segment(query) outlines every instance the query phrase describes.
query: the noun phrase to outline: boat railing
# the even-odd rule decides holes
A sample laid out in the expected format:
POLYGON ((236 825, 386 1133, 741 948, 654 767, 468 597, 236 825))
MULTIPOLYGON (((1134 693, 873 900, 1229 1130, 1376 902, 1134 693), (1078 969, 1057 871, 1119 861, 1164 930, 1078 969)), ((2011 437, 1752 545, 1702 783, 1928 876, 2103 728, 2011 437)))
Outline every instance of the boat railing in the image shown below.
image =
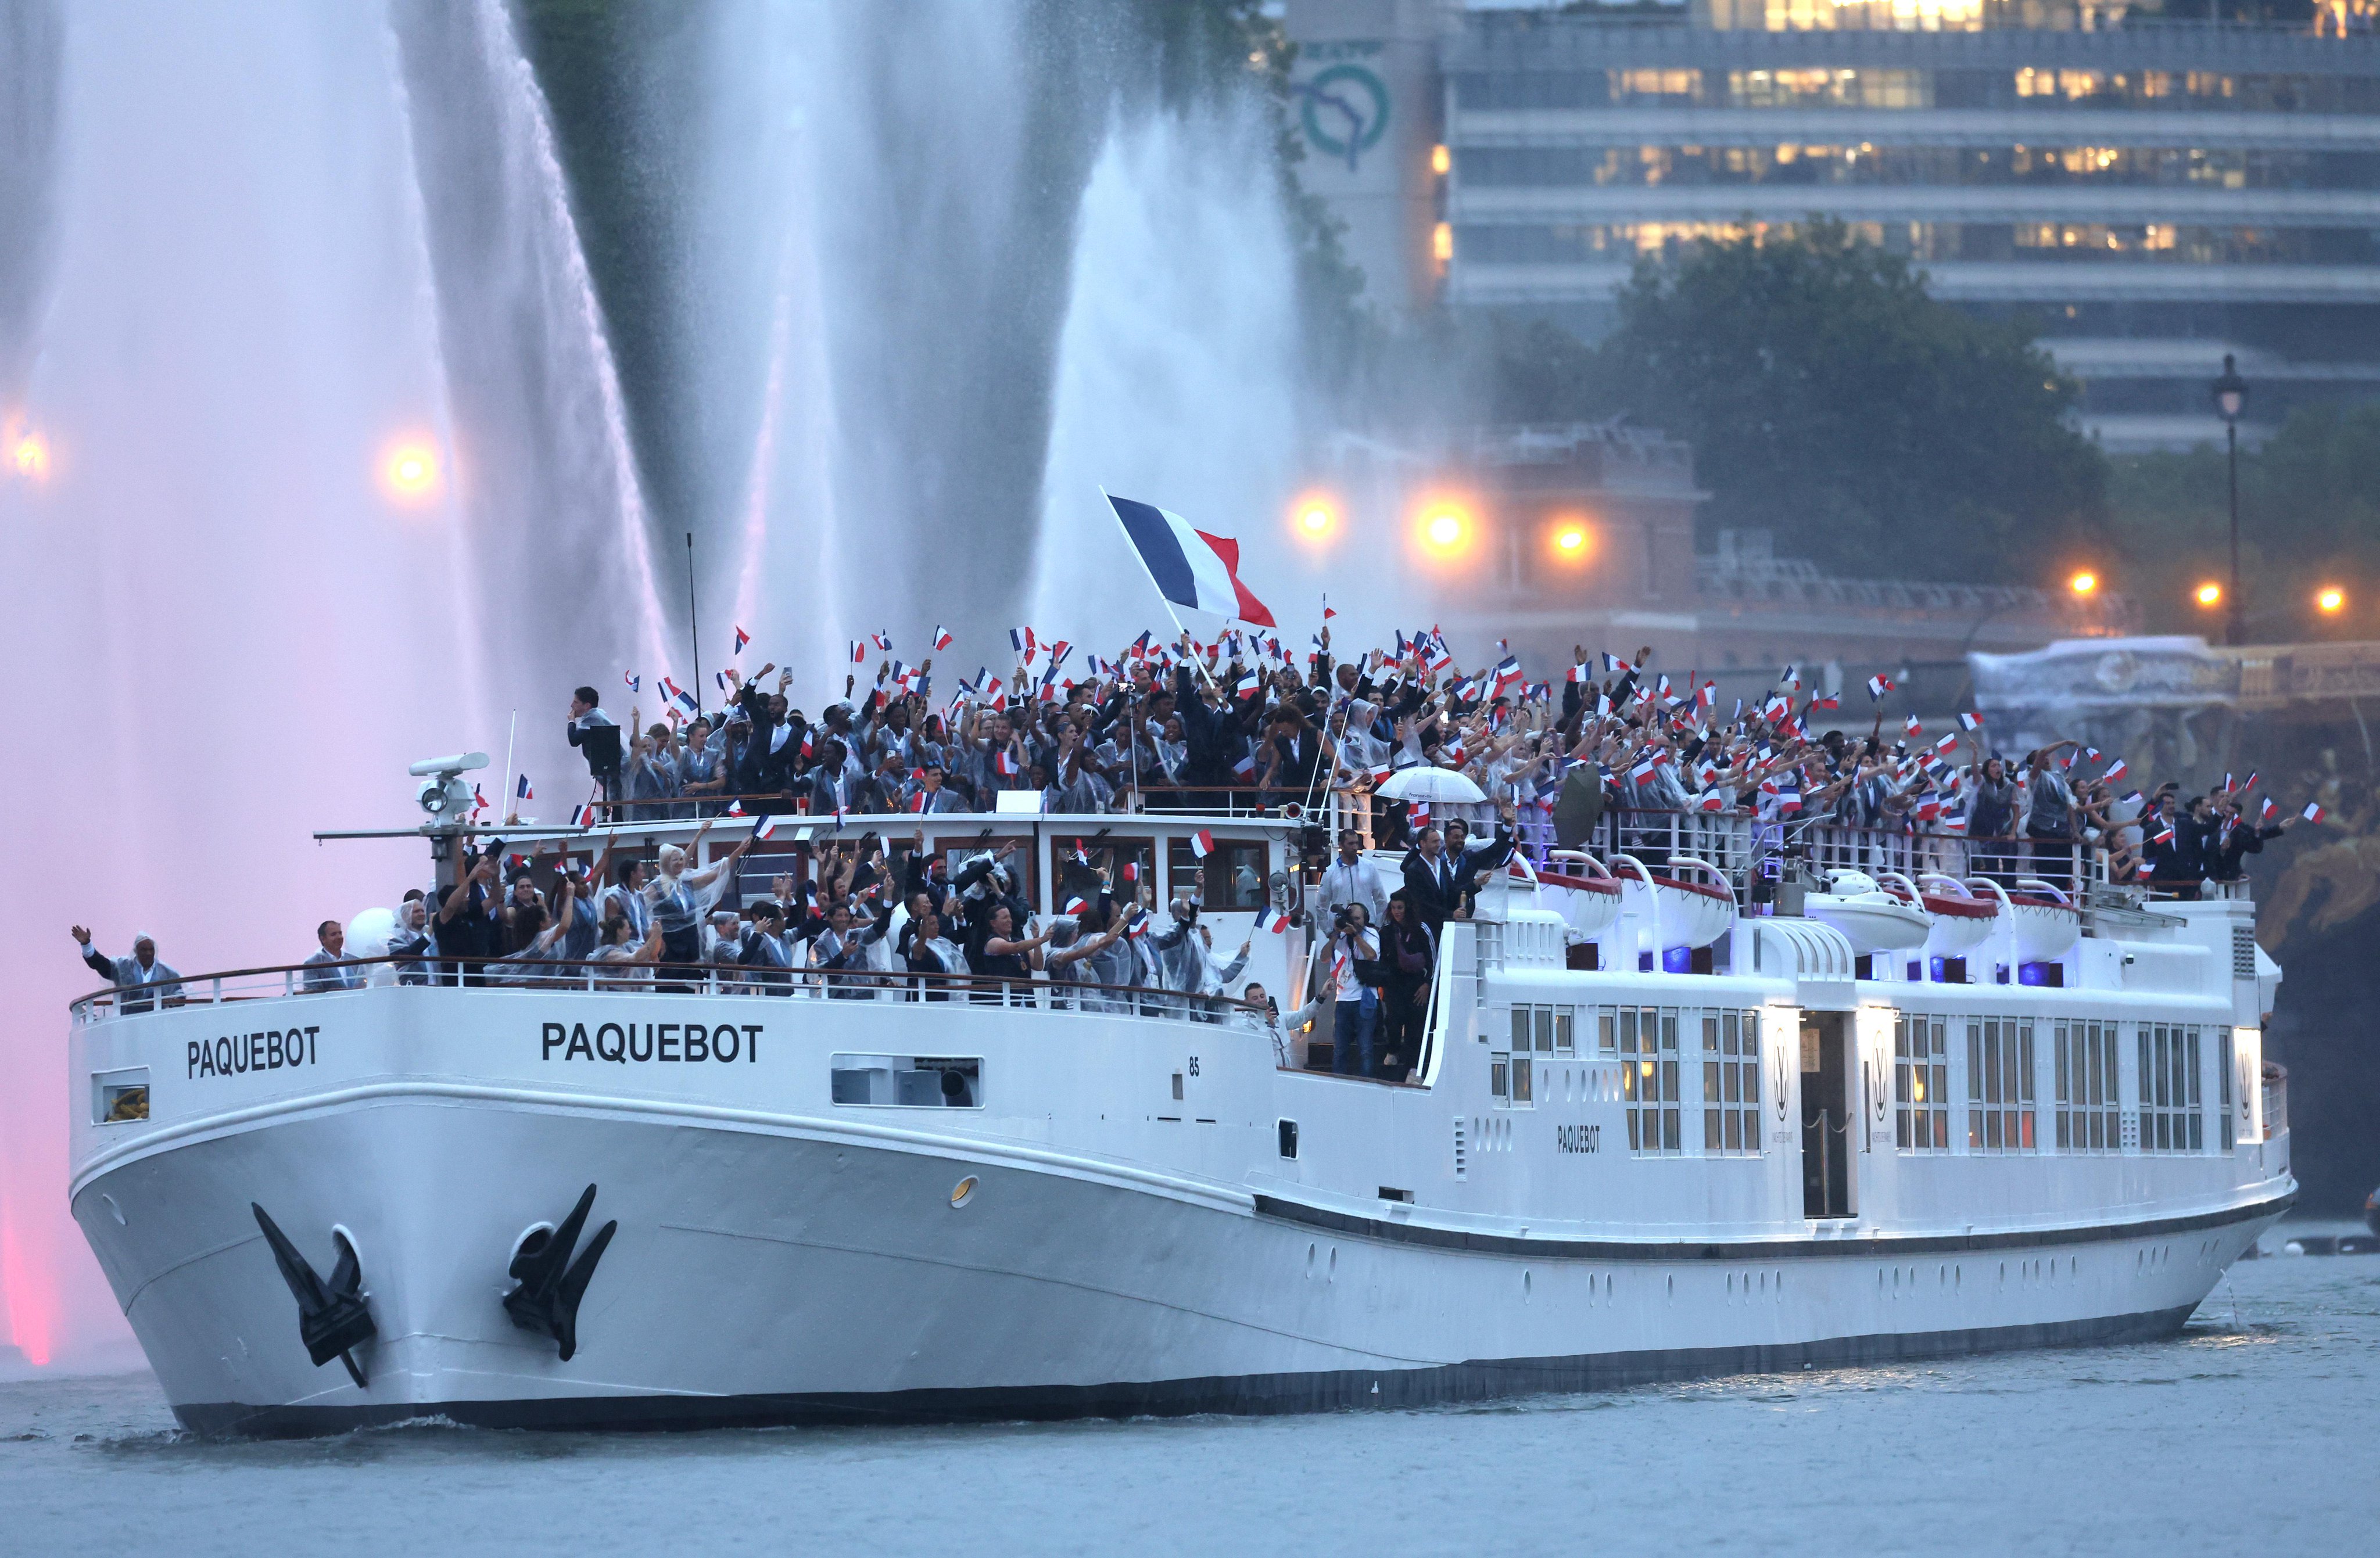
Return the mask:
MULTIPOLYGON (((980 813, 972 808, 961 815, 1152 815, 1262 818, 1301 815, 1307 796, 1300 787, 1275 785, 1143 785, 1116 791, 1113 804, 1099 813, 980 813)), ((809 795, 792 792, 744 792, 694 797, 597 800, 592 803, 601 823, 625 825, 724 819, 734 806, 744 818, 773 815, 783 820, 828 825, 836 822, 832 813, 814 811, 809 795)), ((874 812, 849 808, 839 825, 848 829, 866 817, 905 821, 921 815, 910 812, 874 812)))
POLYGON ((662 994, 940 1004, 1142 1016, 1262 1029, 1269 1014, 1245 999, 1144 987, 1081 984, 1036 975, 940 974, 881 970, 783 969, 710 964, 681 965, 619 960, 464 960, 382 956, 187 975, 169 984, 139 989, 112 988, 79 996, 69 1008, 78 1026, 163 1009, 290 998, 321 997, 397 985, 553 993, 662 994))

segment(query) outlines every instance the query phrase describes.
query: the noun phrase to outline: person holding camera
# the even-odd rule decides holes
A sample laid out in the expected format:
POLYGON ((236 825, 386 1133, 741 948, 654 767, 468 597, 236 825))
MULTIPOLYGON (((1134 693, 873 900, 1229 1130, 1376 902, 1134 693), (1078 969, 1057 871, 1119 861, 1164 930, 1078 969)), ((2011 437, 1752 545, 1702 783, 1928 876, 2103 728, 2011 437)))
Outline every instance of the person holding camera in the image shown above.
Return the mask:
POLYGON ((1380 972, 1378 936, 1371 929, 1367 909, 1358 901, 1335 910, 1330 935, 1319 950, 1334 996, 1332 1066, 1334 1074, 1376 1077, 1379 1074, 1375 1048, 1378 1024, 1380 972))

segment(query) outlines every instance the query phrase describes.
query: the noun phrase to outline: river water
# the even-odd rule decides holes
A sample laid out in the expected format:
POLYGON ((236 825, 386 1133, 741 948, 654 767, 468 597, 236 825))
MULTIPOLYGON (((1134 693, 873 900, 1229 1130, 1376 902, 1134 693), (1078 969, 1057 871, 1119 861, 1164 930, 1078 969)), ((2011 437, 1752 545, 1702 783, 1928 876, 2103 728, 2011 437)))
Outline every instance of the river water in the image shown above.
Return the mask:
POLYGON ((602 1437, 419 1427, 294 1443, 209 1443, 181 1433, 147 1373, 0 1383, 0 1552, 33 1553, 482 1552, 1198 1553, 1916 1551, 2048 1553, 2348 1552, 2374 1551, 2380 1495, 2369 1455, 2380 1437, 2380 1257, 2273 1258, 2240 1264, 2175 1342, 1647 1388, 1482 1407, 1322 1416, 888 1430, 803 1430, 602 1437))

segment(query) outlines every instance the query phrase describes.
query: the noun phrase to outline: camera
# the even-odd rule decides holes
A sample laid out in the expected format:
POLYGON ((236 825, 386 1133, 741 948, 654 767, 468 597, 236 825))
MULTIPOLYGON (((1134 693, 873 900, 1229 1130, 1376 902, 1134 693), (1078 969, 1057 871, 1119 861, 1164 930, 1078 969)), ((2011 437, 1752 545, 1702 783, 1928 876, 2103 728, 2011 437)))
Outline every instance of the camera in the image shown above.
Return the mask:
POLYGON ((450 821, 469 814, 473 800, 471 789, 462 782, 461 774, 489 766, 486 753, 466 753, 418 761, 408 767, 409 775, 426 778, 417 793, 417 803, 433 821, 450 821))
POLYGON ((1354 921, 1351 910, 1342 906, 1333 912, 1332 927, 1334 933, 1343 933, 1351 931, 1354 928, 1354 921))

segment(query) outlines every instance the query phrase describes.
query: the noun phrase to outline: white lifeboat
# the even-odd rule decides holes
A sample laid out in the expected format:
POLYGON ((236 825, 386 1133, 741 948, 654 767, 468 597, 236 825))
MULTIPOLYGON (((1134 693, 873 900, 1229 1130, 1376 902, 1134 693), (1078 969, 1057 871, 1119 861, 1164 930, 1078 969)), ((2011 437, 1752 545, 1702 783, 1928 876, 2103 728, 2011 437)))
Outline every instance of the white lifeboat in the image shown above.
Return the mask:
MULTIPOLYGON (((1549 868, 1536 874, 1546 904, 1560 912, 1569 928, 1572 943, 1597 939, 1618 920, 1621 907, 1621 884, 1598 862, 1583 851, 1555 850, 1548 853, 1549 868)), ((1510 869, 1516 874, 1521 868, 1517 863, 1510 869)))
POLYGON ((2017 891, 2008 894, 2009 921, 2017 963, 2058 960, 2074 947, 2080 936, 2080 912, 2062 890, 2040 879, 2020 878, 2017 891))
POLYGON ((1922 948, 1925 958, 1962 959, 1987 941, 1999 924, 2000 905, 1996 897, 1977 896, 1961 884, 1948 876, 1927 876, 1921 879, 1922 887, 1899 877, 1893 888, 1921 906, 1931 919, 1931 930, 1922 948))
POLYGON ((1857 871, 1838 871, 1828 878, 1829 892, 1805 894, 1803 913, 1842 933, 1857 955, 1902 949, 1923 945, 1931 934, 1933 922, 1922 907, 1879 887, 1875 879, 1857 871))
POLYGON ((1717 868, 1703 861, 1678 855, 1670 857, 1666 875, 1654 873, 1633 855, 1618 855, 1614 862, 1621 866, 1621 908, 1643 926, 1640 951, 1660 951, 1709 947, 1728 933, 1738 915, 1734 890, 1717 868), (1686 871, 1700 871, 1708 880, 1689 879, 1686 871))

